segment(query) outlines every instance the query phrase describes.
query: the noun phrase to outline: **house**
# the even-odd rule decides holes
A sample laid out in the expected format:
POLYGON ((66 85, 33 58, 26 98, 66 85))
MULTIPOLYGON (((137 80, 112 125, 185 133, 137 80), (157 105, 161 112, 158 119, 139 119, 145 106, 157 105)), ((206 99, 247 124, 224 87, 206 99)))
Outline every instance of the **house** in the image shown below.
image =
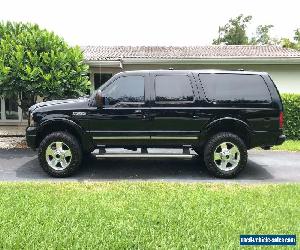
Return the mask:
POLYGON ((300 93, 300 51, 284 48, 280 46, 260 45, 214 45, 210 46, 191 46, 187 47, 157 46, 141 46, 137 47, 123 46, 114 46, 110 47, 104 46, 92 46, 82 47, 86 62, 90 67, 90 77, 94 90, 102 84, 110 77, 117 72, 131 70, 154 69, 166 69, 170 68, 177 69, 215 69, 236 70, 241 69, 259 71, 265 71, 269 73, 276 84, 281 93, 300 93))
MULTIPOLYGON (((163 46, 138 46, 134 47, 128 46, 90 46, 82 47, 86 63, 90 66, 90 78, 92 85, 92 90, 96 89, 109 79, 113 75, 121 71, 128 70, 157 69, 167 69, 171 68, 176 69, 218 69, 235 70, 242 69, 247 70, 264 71, 269 72, 281 93, 300 93, 300 51, 283 48, 279 46, 259 45, 213 45, 211 46, 187 46, 183 47, 163 46)), ((0 106, 0 124, 15 124, 26 123, 22 117, 22 112, 15 104, 8 99, 1 99, 0 106)))

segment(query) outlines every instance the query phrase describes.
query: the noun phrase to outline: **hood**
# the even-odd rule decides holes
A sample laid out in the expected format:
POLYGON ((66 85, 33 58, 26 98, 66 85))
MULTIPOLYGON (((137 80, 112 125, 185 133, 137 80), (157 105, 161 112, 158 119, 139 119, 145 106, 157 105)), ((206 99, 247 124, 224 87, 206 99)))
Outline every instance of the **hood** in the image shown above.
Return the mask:
POLYGON ((29 112, 38 111, 58 110, 66 109, 68 110, 73 109, 77 109, 84 108, 88 107, 88 103, 89 99, 85 97, 79 97, 81 98, 73 99, 55 100, 43 102, 38 103, 34 105, 29 108, 29 112))

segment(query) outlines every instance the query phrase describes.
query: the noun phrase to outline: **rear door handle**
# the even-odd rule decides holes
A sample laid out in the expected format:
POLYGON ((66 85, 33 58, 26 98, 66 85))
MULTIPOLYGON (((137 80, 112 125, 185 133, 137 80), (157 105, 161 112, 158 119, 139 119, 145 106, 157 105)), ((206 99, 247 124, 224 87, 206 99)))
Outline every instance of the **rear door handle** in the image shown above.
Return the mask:
POLYGON ((147 113, 143 113, 142 117, 143 117, 144 120, 154 120, 155 116, 155 115, 147 113))
POLYGON ((139 109, 138 109, 133 112, 135 113, 141 113, 143 111, 139 109))

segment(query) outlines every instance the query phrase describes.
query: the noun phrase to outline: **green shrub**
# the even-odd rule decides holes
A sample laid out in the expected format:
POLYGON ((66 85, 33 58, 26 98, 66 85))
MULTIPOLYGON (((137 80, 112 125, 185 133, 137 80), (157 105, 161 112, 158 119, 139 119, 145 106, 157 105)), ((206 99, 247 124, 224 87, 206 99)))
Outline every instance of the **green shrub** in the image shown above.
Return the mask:
POLYGON ((71 47, 60 37, 34 24, 24 23, 0 22, 0 95, 21 101, 19 104, 23 111, 27 111, 29 107, 37 101, 37 97, 41 95, 45 100, 77 97, 85 93, 89 88, 89 81, 87 75, 89 66, 85 64, 82 52, 79 47, 71 47))
POLYGON ((300 95, 298 94, 283 94, 281 95, 284 107, 284 132, 288 139, 293 139, 300 140, 300 95))

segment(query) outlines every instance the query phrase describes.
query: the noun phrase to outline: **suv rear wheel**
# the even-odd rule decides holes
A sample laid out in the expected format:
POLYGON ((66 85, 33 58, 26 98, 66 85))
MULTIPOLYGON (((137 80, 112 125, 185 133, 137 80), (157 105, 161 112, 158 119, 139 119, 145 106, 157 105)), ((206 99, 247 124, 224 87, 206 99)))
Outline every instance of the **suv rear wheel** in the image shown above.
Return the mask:
POLYGON ((38 155, 41 167, 50 175, 54 177, 66 177, 72 175, 80 166, 82 158, 82 153, 80 145, 75 137, 69 133, 60 131, 61 132, 55 132, 48 135, 44 138, 40 145, 38 155))
POLYGON ((215 135, 210 138, 207 143, 204 150, 204 160, 207 168, 210 173, 217 177, 226 178, 231 178, 235 176, 246 166, 247 162, 247 149, 242 139, 236 135, 232 133, 227 132, 223 132, 215 135))

